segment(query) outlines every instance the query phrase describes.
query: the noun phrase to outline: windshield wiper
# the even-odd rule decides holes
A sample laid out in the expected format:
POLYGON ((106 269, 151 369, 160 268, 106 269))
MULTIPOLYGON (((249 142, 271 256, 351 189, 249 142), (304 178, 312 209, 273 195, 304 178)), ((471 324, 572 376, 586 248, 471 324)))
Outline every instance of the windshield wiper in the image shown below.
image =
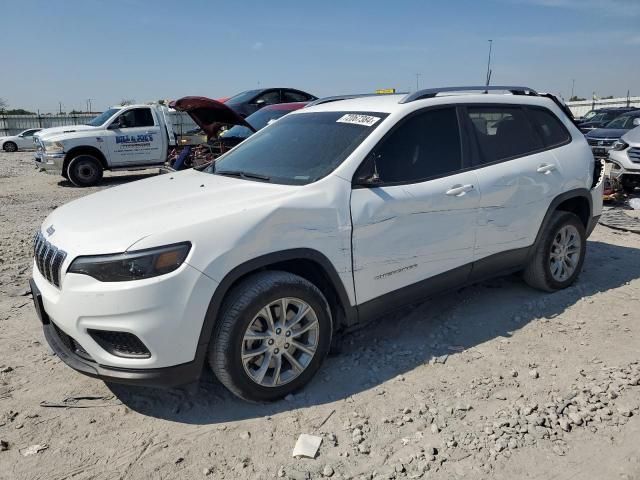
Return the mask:
POLYGON ((271 177, 267 176, 249 172, 232 170, 214 170, 213 173, 221 175, 238 177, 241 178, 255 179, 269 182, 271 177))

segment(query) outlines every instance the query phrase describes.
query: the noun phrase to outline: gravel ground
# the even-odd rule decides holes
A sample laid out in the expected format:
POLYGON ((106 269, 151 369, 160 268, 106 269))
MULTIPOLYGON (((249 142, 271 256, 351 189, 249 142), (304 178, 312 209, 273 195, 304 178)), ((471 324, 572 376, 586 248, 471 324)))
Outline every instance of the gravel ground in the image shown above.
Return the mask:
POLYGON ((107 175, 102 187, 78 190, 60 178, 35 171, 28 153, 0 154, 0 479, 80 479, 309 478, 554 479, 640 479, 640 250, 640 236, 598 226, 590 238, 584 272, 573 287, 551 295, 529 289, 515 276, 483 283, 401 311, 345 338, 342 350, 329 358, 315 380, 299 394, 271 405, 248 405, 231 396, 208 372, 198 387, 163 391, 110 385, 76 374, 48 351, 27 291, 33 232, 52 209, 74 198, 153 174, 107 175), (323 437, 316 459, 295 459, 291 456, 297 437, 304 432, 323 437))

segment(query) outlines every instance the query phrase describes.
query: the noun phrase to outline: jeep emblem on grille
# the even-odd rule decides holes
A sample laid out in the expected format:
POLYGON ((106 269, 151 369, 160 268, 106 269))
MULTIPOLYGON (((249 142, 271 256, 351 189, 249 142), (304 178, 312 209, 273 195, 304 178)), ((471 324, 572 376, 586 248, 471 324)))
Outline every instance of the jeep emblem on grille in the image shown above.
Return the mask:
POLYGON ((52 224, 51 227, 50 225, 46 230, 46 231, 49 237, 53 235, 54 232, 55 234, 55 229, 52 224))

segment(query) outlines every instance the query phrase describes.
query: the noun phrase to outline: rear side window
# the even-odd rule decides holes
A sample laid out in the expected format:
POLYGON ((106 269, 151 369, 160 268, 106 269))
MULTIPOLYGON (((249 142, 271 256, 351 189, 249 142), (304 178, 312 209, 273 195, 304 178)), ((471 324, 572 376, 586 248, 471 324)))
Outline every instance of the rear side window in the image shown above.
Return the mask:
POLYGON ((538 131, 546 147, 556 147, 568 143, 571 139, 570 134, 558 118, 551 112, 544 108, 529 108, 528 111, 530 118, 533 124, 538 131))
POLYGON ((291 90, 284 90, 282 100, 283 98, 283 103, 298 102, 302 102, 309 101, 309 97, 303 93, 291 90))
POLYGON ((403 123, 374 149, 373 154, 380 179, 384 183, 415 183, 434 177, 456 172, 460 170, 462 165, 460 134, 456 112, 454 108, 442 108, 444 109, 430 110, 416 114, 403 123))
POLYGON ((484 106, 482 107, 468 107, 467 111, 477 140, 480 156, 480 164, 486 164, 526 155, 540 150, 544 147, 539 137, 533 129, 523 110, 519 107, 501 106, 484 106))

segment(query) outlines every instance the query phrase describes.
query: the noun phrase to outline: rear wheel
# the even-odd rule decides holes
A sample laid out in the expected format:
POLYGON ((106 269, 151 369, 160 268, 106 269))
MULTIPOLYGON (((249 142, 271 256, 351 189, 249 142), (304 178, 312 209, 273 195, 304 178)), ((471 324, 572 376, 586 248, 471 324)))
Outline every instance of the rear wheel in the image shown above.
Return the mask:
POLYGON ((524 272, 524 279, 531 287, 550 292, 568 287, 576 280, 582 268, 586 251, 586 235, 585 228, 580 219, 573 213, 561 211, 556 211, 542 233, 541 239, 529 263, 524 272))
POLYGON ((73 158, 69 163, 66 170, 67 176, 66 176, 75 186, 82 187, 92 186, 98 183, 101 179, 103 175, 103 169, 98 159, 90 155, 82 154, 73 158))
POLYGON ((18 150, 17 145, 16 143, 10 141, 3 143, 3 147, 4 151, 9 152, 15 152, 18 150))
POLYGON ((245 280, 231 291, 221 310, 211 342, 209 354, 209 362, 217 378, 234 394, 248 401, 271 401, 281 398, 305 385, 317 371, 329 350, 332 333, 332 321, 329 306, 319 289, 305 279, 287 272, 268 271, 258 273, 245 280))

